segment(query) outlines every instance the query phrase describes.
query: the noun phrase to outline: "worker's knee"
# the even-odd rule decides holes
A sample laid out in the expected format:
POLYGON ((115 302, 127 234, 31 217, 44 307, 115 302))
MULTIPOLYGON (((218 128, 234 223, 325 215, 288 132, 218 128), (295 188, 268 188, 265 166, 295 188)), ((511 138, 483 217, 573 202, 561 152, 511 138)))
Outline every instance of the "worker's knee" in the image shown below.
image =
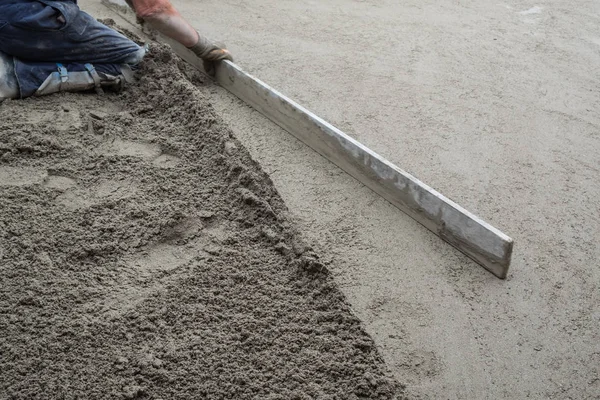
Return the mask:
POLYGON ((147 46, 141 47, 138 50, 131 53, 125 58, 122 61, 123 64, 126 64, 131 66, 135 66, 139 64, 143 59, 147 52, 148 47, 147 46))

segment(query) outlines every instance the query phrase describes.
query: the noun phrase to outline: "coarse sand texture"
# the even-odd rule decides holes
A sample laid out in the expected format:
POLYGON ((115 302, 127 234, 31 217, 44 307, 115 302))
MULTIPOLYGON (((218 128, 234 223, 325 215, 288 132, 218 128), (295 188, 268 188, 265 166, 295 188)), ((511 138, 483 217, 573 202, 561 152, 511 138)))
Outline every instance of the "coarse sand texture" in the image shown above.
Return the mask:
POLYGON ((299 234, 272 182, 216 115, 206 96, 183 74, 184 65, 166 48, 155 44, 139 72, 139 83, 120 94, 62 94, 0 104, 0 399, 389 399, 402 398, 403 387, 391 378, 374 343, 366 333, 318 256, 299 234))

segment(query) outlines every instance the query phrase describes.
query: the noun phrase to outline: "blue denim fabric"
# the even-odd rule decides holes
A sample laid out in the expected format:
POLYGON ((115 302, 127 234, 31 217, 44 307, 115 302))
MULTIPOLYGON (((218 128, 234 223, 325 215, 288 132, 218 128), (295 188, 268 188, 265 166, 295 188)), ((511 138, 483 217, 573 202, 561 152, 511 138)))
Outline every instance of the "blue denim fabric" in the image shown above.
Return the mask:
POLYGON ((140 46, 114 30, 98 22, 92 17, 79 9, 75 0, 0 0, 0 51, 14 57, 15 72, 19 86, 21 97, 32 96, 48 76, 57 70, 57 63, 62 63, 70 72, 85 71, 84 64, 94 64, 97 71, 115 75, 120 75, 120 64, 129 63, 133 60, 139 61, 143 53, 140 46))
POLYGON ((40 0, 0 0, 0 51, 26 61, 74 63, 123 63, 131 54, 140 50, 139 46, 124 36, 100 23, 88 14, 80 10, 75 1, 69 0, 62 1, 40 0))

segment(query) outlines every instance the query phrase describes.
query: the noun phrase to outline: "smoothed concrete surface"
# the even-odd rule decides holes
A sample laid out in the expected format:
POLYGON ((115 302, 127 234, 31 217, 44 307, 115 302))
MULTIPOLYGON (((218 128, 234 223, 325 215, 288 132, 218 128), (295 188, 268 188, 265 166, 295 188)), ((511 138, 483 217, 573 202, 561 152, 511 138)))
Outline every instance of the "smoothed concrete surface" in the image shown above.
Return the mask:
MULTIPOLYGON (((388 365, 413 396, 425 398, 597 398, 600 391, 600 182, 600 33, 600 3, 585 0, 572 5, 559 1, 520 2, 468 1, 348 1, 177 1, 173 2, 194 25, 214 38, 225 41, 242 67, 516 239, 509 280, 501 282, 399 211, 220 88, 214 87, 214 106, 271 177, 289 207, 326 258, 354 308, 380 346, 388 365)), ((109 15, 98 3, 86 0, 81 5, 96 15, 109 15)))

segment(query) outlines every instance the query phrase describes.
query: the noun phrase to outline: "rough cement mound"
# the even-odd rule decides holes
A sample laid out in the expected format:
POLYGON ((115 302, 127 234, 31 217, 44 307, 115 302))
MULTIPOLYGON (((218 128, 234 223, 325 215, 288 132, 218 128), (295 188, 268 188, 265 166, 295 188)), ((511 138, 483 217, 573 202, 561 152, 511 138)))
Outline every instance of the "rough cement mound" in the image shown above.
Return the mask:
POLYGON ((109 399, 390 399, 401 396, 402 388, 388 376, 380 355, 317 256, 300 240, 272 183, 221 122, 202 93, 185 78, 171 52, 157 45, 141 69, 140 84, 119 95, 64 94, 0 104, 0 333, 0 399, 62 398, 109 399))

